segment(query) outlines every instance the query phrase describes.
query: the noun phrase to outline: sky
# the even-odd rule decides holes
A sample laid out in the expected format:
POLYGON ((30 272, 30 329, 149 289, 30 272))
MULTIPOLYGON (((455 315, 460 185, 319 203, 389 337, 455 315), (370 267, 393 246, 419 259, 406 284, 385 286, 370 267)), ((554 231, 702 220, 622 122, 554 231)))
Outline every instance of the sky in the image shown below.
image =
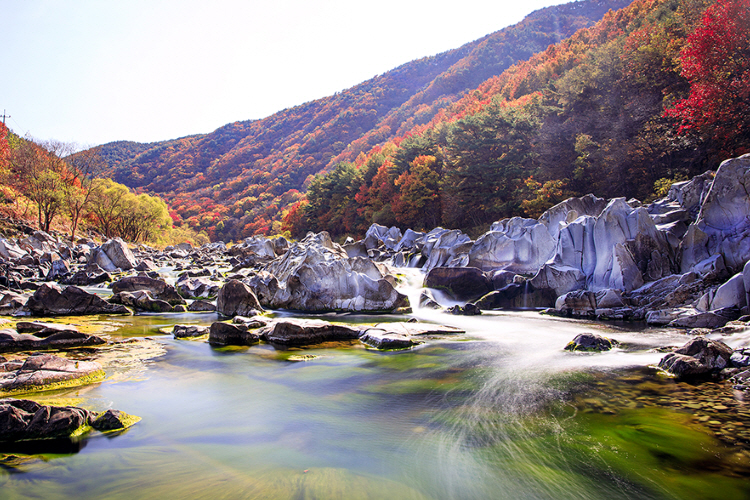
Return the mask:
POLYGON ((209 132, 230 122, 263 118, 281 110, 336 93, 410 61, 444 52, 516 23, 531 12, 548 5, 566 3, 560 0, 528 0, 521 2, 474 0, 375 0, 369 1, 331 0, 0 0, 0 111, 10 116, 5 123, 17 134, 41 140, 54 139, 87 147, 118 140, 152 142, 209 132))

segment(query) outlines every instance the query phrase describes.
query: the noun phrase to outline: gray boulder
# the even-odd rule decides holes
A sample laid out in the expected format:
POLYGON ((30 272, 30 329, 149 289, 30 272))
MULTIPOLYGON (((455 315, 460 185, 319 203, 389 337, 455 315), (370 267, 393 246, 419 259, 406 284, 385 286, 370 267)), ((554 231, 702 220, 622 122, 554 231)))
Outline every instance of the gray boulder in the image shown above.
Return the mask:
POLYGON ((335 324, 321 320, 288 318, 277 321, 261 330, 263 339, 272 343, 286 345, 308 345, 331 341, 350 340, 359 338, 360 330, 350 326, 335 324))
POLYGON ((243 283, 237 280, 230 280, 218 291, 216 308, 219 313, 225 316, 231 317, 239 315, 244 316, 252 316, 263 310, 256 296, 250 287, 243 283))
POLYGON ((213 322, 210 328, 208 342, 215 345, 251 345, 259 342, 260 336, 256 333, 249 330, 247 326, 239 324, 232 324, 220 322, 213 322))
POLYGON ((570 342, 565 346, 565 350, 574 351, 596 352, 607 351, 620 344, 616 340, 610 339, 596 334, 588 333, 582 333, 584 334, 579 334, 570 342))
POLYGON ((87 292, 75 286, 69 286, 63 289, 54 283, 43 283, 28 300, 25 307, 32 315, 42 316, 69 315, 112 314, 132 314, 126 307, 116 304, 111 304, 98 296, 87 292))
POLYGON ((180 295, 175 287, 162 280, 156 279, 146 276, 129 276, 120 279, 112 284, 112 292, 115 294, 122 292, 148 291, 154 299, 165 301, 172 305, 185 304, 187 303, 180 295))

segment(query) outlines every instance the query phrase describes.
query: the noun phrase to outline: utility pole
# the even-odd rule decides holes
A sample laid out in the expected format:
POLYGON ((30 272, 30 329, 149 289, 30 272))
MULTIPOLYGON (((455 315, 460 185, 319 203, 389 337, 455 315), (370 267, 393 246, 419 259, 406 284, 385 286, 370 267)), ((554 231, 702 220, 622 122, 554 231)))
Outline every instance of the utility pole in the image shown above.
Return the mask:
POLYGON ((3 125, 5 125, 5 122, 6 118, 10 118, 12 116, 10 115, 6 115, 6 110, 4 109, 2 117, 3 121, 3 125))

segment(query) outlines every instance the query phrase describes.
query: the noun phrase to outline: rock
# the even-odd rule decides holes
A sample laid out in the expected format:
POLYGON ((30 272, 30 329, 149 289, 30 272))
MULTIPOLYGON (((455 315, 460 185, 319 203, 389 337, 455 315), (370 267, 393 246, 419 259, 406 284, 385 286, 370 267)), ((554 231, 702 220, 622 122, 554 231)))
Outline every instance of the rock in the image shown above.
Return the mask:
POLYGON ((188 338, 202 336, 208 334, 210 329, 209 327, 194 325, 174 325, 172 334, 176 338, 188 338))
POLYGON ((464 301, 476 299, 484 295, 493 290, 490 281, 480 269, 472 267, 455 268, 443 267, 435 267, 430 270, 425 277, 423 287, 444 290, 456 300, 464 301))
POLYGON ((17 315, 25 305, 28 300, 28 296, 27 296, 13 292, 4 292, 0 298, 0 315, 17 315))
POLYGON ((589 194, 579 198, 569 198, 545 211, 539 218, 539 222, 546 226, 548 231, 553 239, 557 240, 559 236, 560 228, 570 223, 583 216, 589 216, 598 217, 607 205, 607 200, 589 194))
POLYGON ((536 220, 516 217, 493 223, 489 232, 478 238, 471 248, 469 255, 469 265, 484 270, 503 269, 521 274, 526 273, 536 273, 546 261, 554 255, 556 243, 545 225, 536 220))
POLYGON ((188 311, 195 312, 212 312, 216 311, 216 305, 211 302, 204 300, 195 300, 187 307, 188 311))
POLYGON ((44 338, 59 332, 72 332, 77 333, 79 332, 76 326, 56 323, 36 322, 19 321, 16 325, 16 330, 20 333, 33 333, 36 337, 44 338))
POLYGON ((682 347, 674 351, 675 353, 694 357, 695 358, 712 370, 719 370, 725 368, 728 364, 733 353, 732 349, 722 342, 708 339, 702 336, 699 336, 692 339, 682 347))
POLYGON ((24 392, 56 389, 98 382, 104 379, 105 374, 99 363, 88 361, 76 361, 47 354, 37 354, 29 357, 18 370, 1 374, 4 376, 0 380, 0 395, 14 394, 24 392))
POLYGON ((401 232, 399 228, 395 227, 388 228, 378 224, 372 224, 368 229, 363 240, 367 250, 376 249, 382 245, 387 249, 392 251, 396 249, 402 238, 401 232))
POLYGON ((307 345, 330 341, 350 340, 359 338, 359 330, 349 326, 334 324, 320 320, 288 318, 276 322, 262 329, 262 337, 269 342, 286 345, 307 345))
POLYGON ((543 265, 536 274, 529 282, 536 290, 550 289, 554 294, 557 297, 571 291, 582 289, 585 285, 586 277, 584 273, 578 268, 561 264, 549 263, 543 265))
POLYGON ((263 310, 254 292, 245 284, 237 280, 229 280, 219 291, 217 297, 217 310, 220 314, 230 317, 238 315, 249 316, 255 315, 259 311, 263 310))
POLYGON ((68 286, 64 289, 53 283, 45 283, 37 289, 35 293, 29 298, 25 306, 32 315, 42 316, 61 315, 117 314, 132 314, 127 308, 121 305, 111 304, 94 294, 89 293, 75 286, 68 286))
POLYGON ((475 302, 476 306, 483 310, 510 309, 520 309, 543 308, 554 306, 556 296, 553 290, 548 289, 538 290, 526 280, 524 283, 511 283, 502 289, 491 292, 482 297, 475 302))
POLYGON ((214 345, 239 345, 241 346, 254 344, 260 341, 260 336, 254 332, 250 332, 246 326, 242 325, 232 324, 220 322, 213 322, 210 328, 208 342, 214 345))
POLYGON ((481 315, 481 309, 476 305, 472 303, 468 303, 464 306, 456 305, 447 309, 447 313, 448 312, 454 315, 472 316, 477 315, 481 315))
POLYGON ((253 236, 244 240, 240 245, 236 245, 230 248, 227 252, 231 255, 240 257, 251 265, 269 262, 277 257, 274 244, 269 238, 258 236, 253 236))
POLYGON ((0 330, 0 352, 14 352, 36 350, 64 349, 69 348, 104 344, 106 342, 99 337, 92 335, 88 335, 72 331, 60 331, 49 334, 44 338, 28 334, 15 333, 11 330, 0 330))
POLYGON ((68 277, 59 281, 60 283, 65 285, 88 286, 109 282, 112 278, 110 274, 103 271, 99 273, 91 272, 84 270, 80 270, 68 277))
POLYGON ((110 409, 91 420, 91 426, 96 430, 102 432, 116 431, 126 429, 141 420, 140 417, 133 416, 119 410, 110 409))
POLYGON ((689 271, 694 265, 711 256, 722 255, 728 269, 733 273, 741 270, 750 257, 750 205, 746 186, 750 185, 750 155, 746 154, 738 158, 726 160, 719 167, 699 212, 696 222, 690 226, 679 248, 681 267, 684 273, 689 271))
POLYGON ((697 312, 694 314, 680 316, 668 324, 672 327, 693 328, 720 328, 730 321, 737 319, 740 315, 739 310, 735 308, 726 308, 709 312, 697 312))
POLYGON ((580 290, 566 293, 556 299, 555 308, 560 314, 578 316, 585 316, 594 315, 596 308, 596 293, 589 291, 580 290))
POLYGON ((19 246, 4 238, 0 237, 0 256, 5 260, 10 261, 19 259, 24 256, 27 252, 20 248, 19 246))
POLYGON ((186 302, 179 294, 174 286, 167 284, 164 280, 155 279, 145 276, 128 276, 120 279, 112 284, 112 292, 115 294, 122 292, 148 291, 154 299, 165 301, 171 305, 186 304, 186 302))
POLYGON ((429 232, 422 238, 423 242, 422 255, 427 259, 422 268, 425 272, 435 267, 464 267, 469 265, 469 253, 473 246, 471 238, 458 230, 448 230, 438 227, 429 232))
POLYGON ((104 243, 100 248, 107 256, 112 263, 118 268, 124 271, 135 268, 137 264, 135 257, 123 240, 119 238, 114 238, 104 243))
POLYGON ((375 328, 371 328, 364 331, 359 338, 361 342, 371 347, 382 350, 404 349, 409 348, 418 343, 412 340, 411 336, 403 334, 395 333, 375 328))
POLYGON ((590 352, 594 351, 598 352, 610 350, 620 344, 616 340, 610 339, 596 334, 588 333, 584 333, 578 335, 570 342, 565 346, 565 350, 576 351, 585 351, 590 352))
POLYGON ((395 278, 389 274, 386 267, 363 258, 350 258, 340 246, 332 242, 327 232, 315 234, 311 233, 303 240, 292 245, 288 252, 264 268, 265 276, 263 285, 266 289, 255 288, 261 296, 271 295, 262 302, 269 307, 321 312, 326 311, 391 312, 409 308, 408 298, 394 289, 395 278))
POLYGON ((201 298, 209 298, 214 297, 218 294, 221 284, 205 277, 198 277, 192 278, 185 276, 178 280, 175 286, 178 292, 182 297, 194 299, 201 298))
POLYGON ((705 376, 711 372, 711 369, 692 356, 683 355, 675 353, 670 353, 660 360, 658 367, 680 379, 687 379, 705 376))
POLYGON ((58 258, 52 261, 50 270, 47 275, 46 278, 48 281, 57 280, 66 275, 70 272, 67 262, 58 257, 58 258))
POLYGON ((419 299, 419 308, 431 309, 438 310, 443 308, 435 299, 432 293, 429 289, 426 289, 421 291, 419 299))
POLYGON ((250 329, 259 328, 267 325, 267 321, 263 318, 258 316, 248 317, 240 316, 236 316, 232 319, 232 323, 242 325, 250 329))

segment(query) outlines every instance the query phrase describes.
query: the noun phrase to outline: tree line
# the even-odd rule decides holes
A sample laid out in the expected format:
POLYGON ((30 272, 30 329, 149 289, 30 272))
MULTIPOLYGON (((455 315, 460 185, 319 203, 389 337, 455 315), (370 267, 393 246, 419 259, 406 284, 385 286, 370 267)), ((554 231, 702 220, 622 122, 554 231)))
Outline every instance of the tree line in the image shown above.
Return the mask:
POLYGON ((105 171, 106 165, 97 148, 74 152, 74 145, 57 141, 36 141, 29 138, 22 138, 10 132, 4 125, 0 125, 0 185, 2 196, 0 203, 5 211, 22 218, 34 217, 40 229, 49 232, 55 223, 66 221, 71 241, 75 240, 81 226, 96 231, 106 238, 119 237, 132 242, 158 242, 173 232, 173 222, 165 202, 158 197, 142 193, 136 194, 126 186, 99 176, 105 171))

